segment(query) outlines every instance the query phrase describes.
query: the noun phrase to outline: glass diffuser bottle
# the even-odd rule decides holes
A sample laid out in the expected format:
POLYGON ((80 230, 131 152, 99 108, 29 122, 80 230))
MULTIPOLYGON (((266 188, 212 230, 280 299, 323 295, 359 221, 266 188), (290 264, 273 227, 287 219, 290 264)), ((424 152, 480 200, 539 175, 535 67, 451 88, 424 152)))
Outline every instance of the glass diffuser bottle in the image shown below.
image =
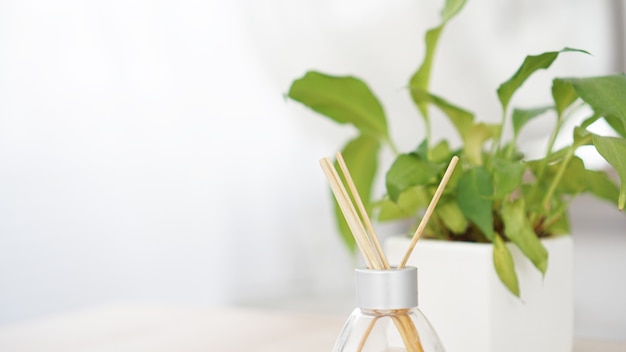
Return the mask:
POLYGON ((357 307, 348 319, 333 348, 333 352, 441 352, 445 351, 436 333, 426 318, 418 308, 417 295, 417 269, 413 267, 405 267, 401 269, 390 268, 386 270, 356 269, 356 289, 357 307))

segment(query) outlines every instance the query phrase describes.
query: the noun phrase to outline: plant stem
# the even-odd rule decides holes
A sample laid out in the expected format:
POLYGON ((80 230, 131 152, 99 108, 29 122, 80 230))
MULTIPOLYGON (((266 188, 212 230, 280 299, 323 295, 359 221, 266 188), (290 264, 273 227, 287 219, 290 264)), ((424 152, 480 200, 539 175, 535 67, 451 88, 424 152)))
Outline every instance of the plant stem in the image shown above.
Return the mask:
MULTIPOLYGON (((545 156, 541 162, 539 166, 535 181, 534 187, 531 190, 529 198, 532 202, 536 196, 540 184, 542 179, 543 179, 546 167, 547 167, 548 159, 552 152, 558 135, 564 122, 562 113, 557 115, 557 120, 556 125, 551 135, 547 145, 545 156)), ((534 223, 537 219, 538 214, 532 212, 529 217, 531 223, 534 223)))
MULTIPOLYGON (((557 122, 556 128, 554 129, 547 146, 546 155, 546 159, 543 160, 547 160, 547 158, 552 152, 556 139, 561 128, 563 123, 561 118, 559 115, 557 122)), ((546 162, 545 161, 542 165, 545 167, 546 162)))
MULTIPOLYGON (((535 183, 535 186, 532 191, 530 199, 533 199, 539 186, 540 181, 543 177, 548 160, 548 158, 552 152, 556 138, 564 122, 571 114, 571 113, 583 105, 576 106, 564 118, 562 114, 557 117, 557 124, 551 136, 547 149, 546 156, 542 161, 540 165, 535 183)), ((561 166, 556 175, 542 201, 543 208, 547 210, 549 201, 562 177, 569 162, 574 155, 576 149, 580 146, 586 143, 584 140, 576 142, 571 146, 570 146, 561 166)), ((598 118, 594 115, 585 122, 582 126, 586 127, 598 118)), ((532 215, 531 220, 537 220, 532 215)))
POLYGON ((548 217, 545 218, 542 225, 544 230, 546 230, 559 220, 559 219, 569 208, 571 204, 575 197, 571 197, 570 199, 566 201, 553 213, 548 217))
POLYGON ((390 137, 386 137, 385 141, 390 148, 396 157, 397 156, 401 153, 400 152, 399 149, 390 137))
POLYGON ((420 112, 424 120, 425 125, 426 135, 425 137, 426 141, 427 150, 430 150, 431 132, 431 125, 428 110, 428 104, 425 103, 423 104, 418 105, 418 109, 420 112))
POLYGON ((536 177, 535 186, 532 190, 530 199, 533 199, 538 189, 540 182, 544 175, 547 164, 548 158, 552 152, 554 145, 562 124, 561 116, 558 116, 557 122, 556 126, 551 135, 548 143, 546 153, 544 158, 539 166, 538 172, 536 177))
POLYGON ((494 157, 498 152, 501 148, 501 146, 503 138, 504 130, 506 123, 506 107, 503 107, 502 112, 501 124, 499 133, 492 144, 491 153, 494 157))
POLYGON ((504 134, 507 123, 507 119, 506 117, 507 113, 506 109, 503 109, 502 114, 501 122, 501 126, 498 138, 497 148, 498 152, 501 149, 504 137, 504 134))
POLYGON ((542 201, 542 206, 545 210, 549 210, 549 204, 550 200, 562 178, 569 162, 573 156, 576 148, 573 146, 568 149, 568 152, 561 165, 558 171, 542 201))

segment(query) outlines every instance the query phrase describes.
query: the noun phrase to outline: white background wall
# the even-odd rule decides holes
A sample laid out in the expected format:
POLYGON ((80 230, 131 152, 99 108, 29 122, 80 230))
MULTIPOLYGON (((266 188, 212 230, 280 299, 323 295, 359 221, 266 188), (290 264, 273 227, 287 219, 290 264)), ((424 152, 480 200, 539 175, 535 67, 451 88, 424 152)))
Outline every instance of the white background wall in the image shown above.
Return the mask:
MULTIPOLYGON (((421 123, 403 88, 423 53, 422 32, 435 24, 441 2, 328 0, 320 1, 109 1, 0 1, 0 323, 9 323, 114 300, 135 300, 215 305, 342 291, 350 285, 352 263, 334 232, 325 181, 316 160, 335 152, 352 130, 335 126, 282 97, 292 80, 312 68, 338 74, 354 74, 365 78, 381 99, 393 120, 391 128, 403 151, 412 148, 422 136, 421 123)), ((586 49, 595 56, 565 54, 548 74, 540 74, 519 97, 519 101, 540 105, 548 101, 546 82, 554 75, 590 75, 614 71, 610 1, 510 1, 470 0, 465 12, 446 29, 434 75, 433 89, 491 121, 499 118, 495 87, 512 74, 525 55, 571 46, 586 49)), ((603 285, 625 280, 591 271, 607 281, 577 287, 584 313, 576 331, 598 337, 626 338, 625 303, 605 300, 626 290, 618 284, 598 302, 603 285), (599 320, 604 329, 590 330, 599 320), (599 313, 587 309, 599 303, 599 313)), ((585 268, 624 268, 624 238, 613 236, 585 241, 580 253, 596 253, 594 244, 618 249, 607 257, 583 263, 585 268)), ((531 150, 547 123, 539 123, 525 135, 531 150)), ((623 236, 625 221, 614 211, 609 231, 623 236)), ((436 135, 447 135, 449 125, 436 123, 436 135)))

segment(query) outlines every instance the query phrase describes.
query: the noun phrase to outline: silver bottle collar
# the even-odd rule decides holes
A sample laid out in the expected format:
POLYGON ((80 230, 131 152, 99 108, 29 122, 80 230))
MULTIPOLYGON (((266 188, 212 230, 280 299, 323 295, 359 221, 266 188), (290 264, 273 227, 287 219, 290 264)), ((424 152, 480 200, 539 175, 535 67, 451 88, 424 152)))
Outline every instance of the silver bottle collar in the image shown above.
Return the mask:
POLYGON ((408 266, 401 269, 392 268, 387 270, 355 269, 357 307, 364 309, 377 309, 381 310, 394 309, 404 309, 417 307, 418 303, 417 294, 417 268, 408 266))

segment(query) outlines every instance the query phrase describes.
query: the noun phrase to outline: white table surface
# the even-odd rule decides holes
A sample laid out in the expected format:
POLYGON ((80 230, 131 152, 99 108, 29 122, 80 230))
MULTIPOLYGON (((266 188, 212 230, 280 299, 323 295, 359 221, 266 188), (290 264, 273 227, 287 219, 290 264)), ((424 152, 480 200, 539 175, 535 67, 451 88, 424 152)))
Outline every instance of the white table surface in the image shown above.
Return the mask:
MULTIPOLYGON (((154 306, 139 304, 113 304, 42 319, 0 327, 0 351, 15 352, 69 352, 134 351, 173 351, 180 352, 205 351, 236 352, 240 351, 287 352, 330 351, 346 317, 254 309, 229 309, 209 310, 175 307, 154 306)), ((574 352, 626 352, 626 342, 610 342, 579 340, 575 344, 574 352)))

